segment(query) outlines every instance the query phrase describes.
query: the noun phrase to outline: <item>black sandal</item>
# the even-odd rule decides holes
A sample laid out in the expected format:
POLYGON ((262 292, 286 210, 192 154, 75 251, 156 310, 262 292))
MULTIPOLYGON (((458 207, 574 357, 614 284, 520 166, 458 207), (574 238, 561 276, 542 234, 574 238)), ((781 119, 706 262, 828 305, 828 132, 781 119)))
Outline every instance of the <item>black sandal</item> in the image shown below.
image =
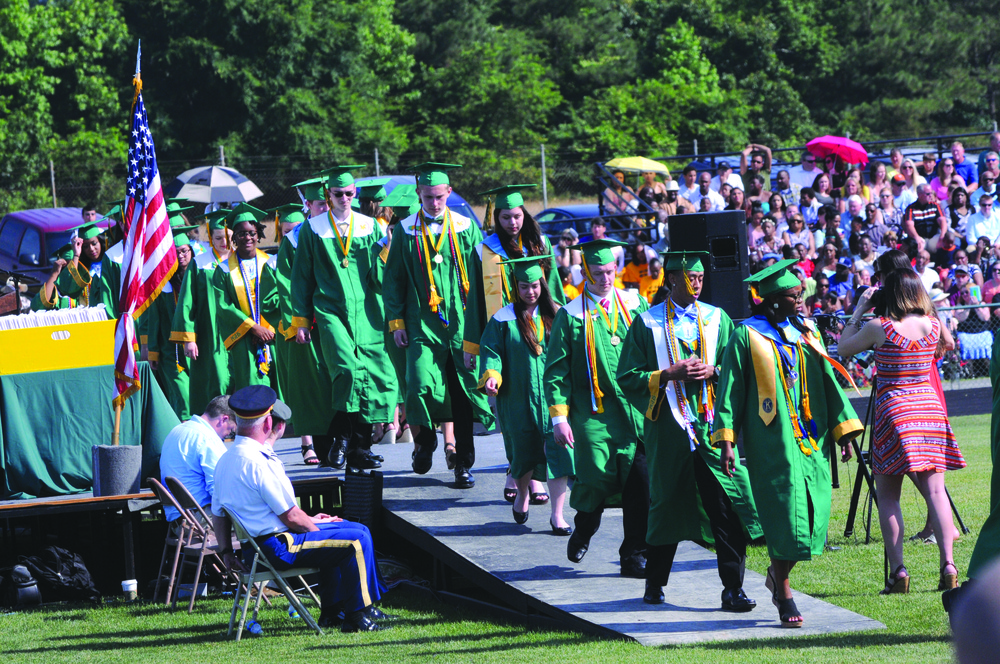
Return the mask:
POLYGON ((317 466, 320 464, 320 460, 316 454, 313 443, 301 446, 301 451, 303 458, 303 464, 311 466, 317 466), (310 453, 312 456, 308 456, 310 453))
POLYGON ((900 594, 907 594, 909 591, 909 583, 910 579, 905 565, 899 565, 896 569, 888 578, 884 588, 880 591, 879 595, 900 594), (906 576, 901 576, 901 572, 906 572, 906 576))
MULTIPOLYGON (((505 487, 503 490, 503 497, 506 502, 513 504, 515 501, 517 494, 517 489, 505 487)), ((507 469, 506 476, 509 477, 510 475, 510 469, 509 465, 507 469)))
POLYGON ((454 470, 456 463, 456 459, 457 453, 455 441, 446 441, 444 444, 444 451, 447 468, 450 470, 454 470))
POLYGON ((537 493, 530 493, 529 502, 530 505, 544 505, 548 503, 550 499, 548 492, 539 492, 537 493))
POLYGON ((777 597, 778 586, 773 576, 770 566, 767 570, 765 585, 772 594, 772 602, 779 612, 779 619, 782 627, 791 628, 800 628, 803 624, 802 616, 795 603, 793 598, 781 599, 777 597), (797 617, 798 621, 790 620, 797 617))

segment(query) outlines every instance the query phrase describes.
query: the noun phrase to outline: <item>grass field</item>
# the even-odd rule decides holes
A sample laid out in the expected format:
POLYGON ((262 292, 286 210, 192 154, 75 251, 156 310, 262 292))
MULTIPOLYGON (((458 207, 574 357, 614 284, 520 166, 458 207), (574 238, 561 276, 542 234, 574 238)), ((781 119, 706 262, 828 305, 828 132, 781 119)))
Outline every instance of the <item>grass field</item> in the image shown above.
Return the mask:
MULTIPOLYGON (((194 615, 166 610, 158 605, 110 603, 103 608, 53 607, 28 613, 0 615, 0 653, 10 662, 187 662, 260 661, 279 662, 518 661, 546 664, 550 662, 735 662, 749 664, 767 662, 853 663, 946 662, 952 659, 949 625, 936 588, 938 576, 937 549, 931 545, 908 543, 904 552, 912 578, 911 595, 882 597, 876 594, 882 585, 882 550, 876 522, 873 543, 864 546, 864 525, 859 519, 852 539, 842 537, 856 464, 841 472, 841 489, 834 492, 834 515, 830 525, 830 545, 840 548, 794 569, 793 582, 799 590, 883 622, 887 630, 810 637, 716 643, 698 646, 650 648, 631 643, 485 621, 411 591, 397 590, 388 595, 383 608, 398 617, 387 632, 349 636, 335 632, 317 638, 284 612, 284 599, 275 602, 276 610, 262 610, 263 637, 247 637, 237 645, 225 638, 230 603, 220 598, 198 602, 194 615)), ((990 466, 989 414, 956 418, 952 422, 969 467, 948 475, 949 488, 971 533, 956 543, 955 559, 961 573, 966 569, 976 538, 976 530, 988 515, 990 466)), ((902 499, 908 532, 916 532, 923 524, 924 506, 915 488, 907 483, 902 499)), ((766 549, 753 548, 747 566, 763 574, 767 566, 766 549)), ((777 612, 764 597, 758 597, 758 611, 769 616, 777 612)))

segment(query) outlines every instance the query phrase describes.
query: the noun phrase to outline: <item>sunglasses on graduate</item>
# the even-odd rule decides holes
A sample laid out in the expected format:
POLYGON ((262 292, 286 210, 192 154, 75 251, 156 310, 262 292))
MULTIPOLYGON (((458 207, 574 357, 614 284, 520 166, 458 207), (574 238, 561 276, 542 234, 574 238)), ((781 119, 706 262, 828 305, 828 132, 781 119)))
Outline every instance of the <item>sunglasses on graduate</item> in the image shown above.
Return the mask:
POLYGON ((248 238, 256 238, 259 234, 255 231, 238 231, 233 234, 233 237, 237 239, 248 238))
POLYGON ((331 198, 353 198, 356 192, 353 191, 329 191, 331 198))

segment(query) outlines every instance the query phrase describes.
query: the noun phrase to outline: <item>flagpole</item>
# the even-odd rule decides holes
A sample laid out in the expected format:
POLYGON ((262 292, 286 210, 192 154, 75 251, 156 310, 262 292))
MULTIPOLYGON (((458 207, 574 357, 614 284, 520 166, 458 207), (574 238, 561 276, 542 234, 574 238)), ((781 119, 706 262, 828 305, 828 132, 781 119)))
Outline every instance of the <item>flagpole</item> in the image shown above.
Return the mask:
MULTIPOLYGON (((112 445, 117 447, 120 443, 121 416, 123 407, 123 399, 114 399, 114 410, 115 418, 112 439, 112 445)), ((133 101, 130 113, 135 110, 135 105, 142 87, 141 80, 141 41, 140 39, 137 46, 136 69, 133 84, 135 88, 133 101)), ((122 214, 124 219, 125 212, 123 207, 122 214)), ((131 312, 125 314, 131 316, 131 312)))

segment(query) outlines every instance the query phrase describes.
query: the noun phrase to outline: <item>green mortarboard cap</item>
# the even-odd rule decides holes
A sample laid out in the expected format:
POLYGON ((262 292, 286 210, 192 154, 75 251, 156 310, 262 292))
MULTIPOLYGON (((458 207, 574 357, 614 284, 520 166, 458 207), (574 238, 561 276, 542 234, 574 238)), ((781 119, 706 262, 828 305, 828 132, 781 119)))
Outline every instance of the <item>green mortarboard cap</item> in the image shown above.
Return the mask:
POLYGON ((354 183, 354 179, 351 171, 365 168, 365 164, 354 164, 350 165, 340 165, 325 169, 313 175, 313 177, 325 179, 327 188, 338 187, 345 187, 354 183))
POLYGON ((267 214, 263 211, 242 201, 236 208, 232 209, 226 217, 226 224, 230 230, 234 230, 238 224, 250 222, 256 226, 262 226, 262 222, 266 218, 267 214))
POLYGON ((495 201, 494 208, 498 210, 505 209, 509 210, 514 209, 523 205, 524 201, 520 189, 535 188, 537 184, 519 184, 517 185, 508 185, 480 193, 480 195, 495 195, 495 201))
POLYGON ((352 198, 350 207, 355 210, 360 210, 360 202, 357 196, 353 197, 352 198))
POLYGON ((125 200, 113 202, 111 209, 103 215, 99 221, 102 221, 106 219, 110 219, 116 222, 120 222, 124 210, 125 200))
POLYGON ((324 185, 327 181, 327 177, 314 177, 293 185, 301 190, 303 197, 308 201, 321 201, 325 200, 323 189, 324 185))
POLYGON ((800 279, 787 269, 797 263, 797 259, 786 259, 775 263, 744 280, 745 283, 757 284, 757 295, 762 298, 768 295, 779 292, 801 285, 800 279))
POLYGON ((607 239, 591 240, 591 241, 577 245, 582 252, 587 265, 591 267, 604 265, 617 261, 611 249, 617 246, 623 247, 628 245, 624 242, 607 239))
POLYGON ((191 243, 190 240, 184 231, 180 231, 176 229, 172 229, 175 247, 190 246, 191 243))
POLYGON ((209 230, 209 232, 226 228, 226 218, 232 210, 221 208, 206 214, 205 216, 209 230))
POLYGON ((277 214, 280 222, 291 223, 300 223, 306 220, 306 215, 300 203, 290 203, 267 210, 268 215, 277 214))
POLYGON ((78 228, 78 237, 83 240, 88 240, 97 237, 103 233, 104 229, 98 227, 92 224, 87 224, 78 228))
POLYGON ((709 253, 704 251, 672 251, 661 253, 664 260, 664 265, 663 269, 666 271, 689 271, 704 272, 704 267, 701 260, 709 258, 709 253))
POLYGON ((462 168, 461 165, 430 162, 426 162, 413 168, 417 173, 417 184, 427 186, 448 185, 450 182, 447 171, 458 168, 462 168))
POLYGON ((389 177, 372 179, 358 185, 358 193, 355 199, 362 198, 372 199, 379 202, 383 201, 388 196, 383 186, 391 181, 389 177))
POLYGON ((181 203, 187 203, 186 199, 167 199, 167 208, 168 215, 172 216, 181 212, 194 209, 194 206, 182 206, 181 203))
POLYGON ((416 213, 420 207, 419 195, 416 192, 416 185, 405 184, 403 185, 397 185, 388 195, 382 203, 383 206, 392 208, 395 215, 400 218, 404 218, 416 213))
POLYGON ((53 261, 60 259, 66 260, 67 262, 73 260, 75 256, 74 248, 72 243, 68 243, 55 250, 52 254, 50 259, 53 261))
POLYGON ((552 259, 552 254, 545 254, 501 261, 501 265, 513 265, 515 278, 517 281, 525 283, 532 283, 545 277, 541 262, 552 259))

